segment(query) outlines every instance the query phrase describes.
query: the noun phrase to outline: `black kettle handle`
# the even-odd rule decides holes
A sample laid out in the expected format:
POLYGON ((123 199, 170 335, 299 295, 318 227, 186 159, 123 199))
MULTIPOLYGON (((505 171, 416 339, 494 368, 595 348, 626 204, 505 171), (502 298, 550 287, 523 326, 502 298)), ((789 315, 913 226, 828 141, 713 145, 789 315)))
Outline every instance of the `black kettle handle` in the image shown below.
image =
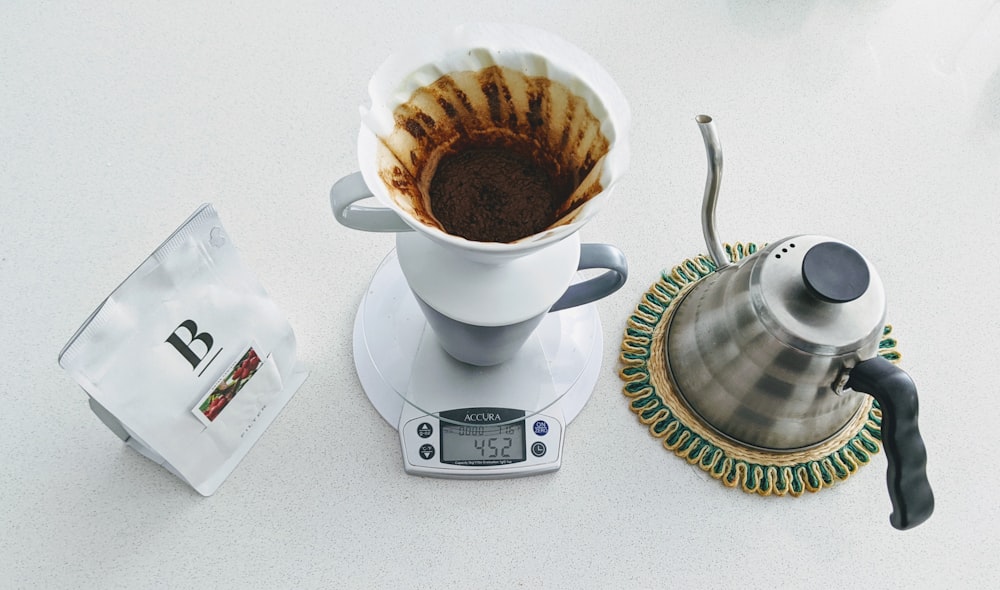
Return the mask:
POLYGON ((846 387, 871 395, 877 400, 882 410, 882 440, 888 461, 887 478, 888 490, 893 509, 889 520, 894 528, 904 530, 918 526, 930 517, 934 508, 934 497, 926 475, 926 450, 918 428, 918 401, 916 387, 908 374, 884 358, 876 357, 861 362, 852 369, 846 387))

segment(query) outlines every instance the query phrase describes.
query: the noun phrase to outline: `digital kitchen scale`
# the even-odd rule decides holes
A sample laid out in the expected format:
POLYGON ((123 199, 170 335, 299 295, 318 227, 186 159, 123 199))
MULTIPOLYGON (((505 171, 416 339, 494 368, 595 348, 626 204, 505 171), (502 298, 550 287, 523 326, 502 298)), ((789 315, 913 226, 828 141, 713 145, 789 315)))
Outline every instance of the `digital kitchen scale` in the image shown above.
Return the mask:
POLYGON ((360 305, 354 327, 354 360, 364 391, 380 415, 399 432, 405 472, 424 476, 474 479, 518 477, 556 471, 560 466, 566 426, 574 419, 591 396, 599 374, 603 342, 600 322, 594 303, 548 314, 514 358, 494 367, 479 367, 459 362, 446 353, 437 342, 405 280, 394 249, 380 264, 360 305))

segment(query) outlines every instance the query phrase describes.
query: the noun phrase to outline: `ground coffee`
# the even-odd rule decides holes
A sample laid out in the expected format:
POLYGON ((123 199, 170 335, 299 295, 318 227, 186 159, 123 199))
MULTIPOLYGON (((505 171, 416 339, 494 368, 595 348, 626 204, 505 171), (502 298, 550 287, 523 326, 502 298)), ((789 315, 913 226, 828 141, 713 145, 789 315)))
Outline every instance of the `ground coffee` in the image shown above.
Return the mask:
MULTIPOLYGON (((472 241, 502 243, 516 242, 574 221, 577 213, 590 199, 603 192, 601 164, 611 145, 602 129, 603 121, 591 111, 587 101, 560 82, 500 65, 491 65, 478 70, 452 71, 415 90, 407 101, 392 109, 393 131, 380 139, 377 158, 378 174, 391 199, 417 222, 472 241)), ((435 72, 427 71, 417 77, 425 77, 435 72)))
POLYGON ((555 222, 557 210, 570 194, 558 190, 546 170, 532 159, 509 149, 497 147, 464 148, 443 157, 432 179, 429 190, 431 212, 447 232, 470 240, 486 242, 510 242, 542 231, 555 222))

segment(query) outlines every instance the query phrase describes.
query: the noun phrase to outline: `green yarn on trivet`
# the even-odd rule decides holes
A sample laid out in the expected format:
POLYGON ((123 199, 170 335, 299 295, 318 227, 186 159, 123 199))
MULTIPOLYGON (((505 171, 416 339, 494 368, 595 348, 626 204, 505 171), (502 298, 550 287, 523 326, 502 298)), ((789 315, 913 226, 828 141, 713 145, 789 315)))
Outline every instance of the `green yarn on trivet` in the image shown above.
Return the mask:
MULTIPOLYGON (((881 444, 881 411, 873 398, 867 395, 862 409, 848 425, 832 438, 812 448, 790 452, 773 452, 747 447, 719 435, 687 406, 674 390, 668 375, 664 350, 665 326, 672 310, 671 302, 698 281, 717 270, 711 258, 701 255, 683 262, 661 276, 646 292, 629 320, 622 342, 620 377, 625 381, 623 392, 630 400, 630 407, 653 436, 662 439, 663 446, 691 464, 696 465, 728 487, 738 487, 749 493, 799 496, 806 491, 815 492, 846 479, 879 452, 881 444)), ((886 325, 879 346, 879 355, 895 363, 901 358, 891 335, 891 326, 886 325)), ((733 263, 764 247, 753 243, 725 245, 727 255, 733 263)))

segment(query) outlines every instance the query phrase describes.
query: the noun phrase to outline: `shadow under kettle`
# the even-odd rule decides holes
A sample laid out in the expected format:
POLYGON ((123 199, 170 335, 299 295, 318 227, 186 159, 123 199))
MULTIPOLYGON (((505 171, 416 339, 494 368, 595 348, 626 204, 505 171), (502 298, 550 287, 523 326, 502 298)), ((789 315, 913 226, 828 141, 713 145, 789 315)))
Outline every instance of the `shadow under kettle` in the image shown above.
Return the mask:
POLYGON ((722 169, 721 149, 711 117, 702 115, 697 118, 706 147, 709 166, 702 212, 702 225, 707 247, 718 269, 690 288, 677 302, 667 330, 666 353, 672 381, 684 401, 718 433, 747 446, 778 452, 792 452, 820 445, 845 429, 861 411, 866 411, 865 394, 876 398, 882 412, 882 440, 888 462, 887 483, 893 511, 889 521, 896 529, 909 529, 922 523, 933 513, 934 497, 926 476, 926 451, 917 425, 918 403, 916 387, 906 373, 877 354, 885 322, 886 298, 878 273, 863 256, 844 242, 824 236, 800 235, 779 240, 736 263, 730 263, 715 228, 715 209, 722 169))

